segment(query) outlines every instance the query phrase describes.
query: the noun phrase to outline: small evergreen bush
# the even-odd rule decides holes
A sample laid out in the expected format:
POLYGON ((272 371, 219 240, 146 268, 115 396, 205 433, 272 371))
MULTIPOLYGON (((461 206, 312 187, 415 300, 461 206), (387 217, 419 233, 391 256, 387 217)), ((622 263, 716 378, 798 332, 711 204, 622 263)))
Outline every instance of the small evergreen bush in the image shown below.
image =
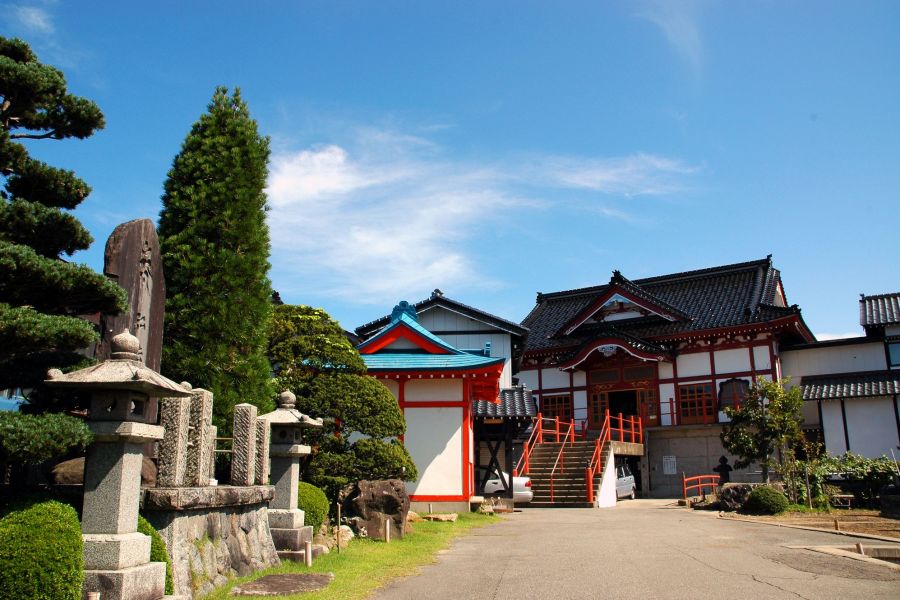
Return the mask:
POLYGON ((788 506, 788 500, 784 494, 771 486, 758 486, 752 490, 748 499, 742 508, 742 511, 749 514, 762 515, 773 515, 785 511, 788 506))
POLYGON ((164 541, 156 529, 143 516, 139 516, 138 519, 137 531, 151 538, 151 545, 150 562, 164 562, 166 566, 165 573, 165 592, 168 596, 174 593, 174 588, 171 563, 164 541))
POLYGON ((305 524, 313 527, 314 533, 317 533, 327 517, 329 509, 329 502, 324 492, 319 488, 306 482, 300 482, 298 486, 298 507, 305 512, 305 524))
POLYGON ((0 598, 7 600, 81 600, 83 577, 83 553, 81 531, 78 516, 73 507, 54 501, 47 501, 10 513, 0 521, 0 598))

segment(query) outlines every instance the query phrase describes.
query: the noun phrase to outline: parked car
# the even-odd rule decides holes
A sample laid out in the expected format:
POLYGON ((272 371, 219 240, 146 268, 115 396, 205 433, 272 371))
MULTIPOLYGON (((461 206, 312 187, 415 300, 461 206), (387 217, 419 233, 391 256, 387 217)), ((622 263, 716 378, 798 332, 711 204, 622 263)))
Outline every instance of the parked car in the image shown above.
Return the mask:
POLYGON ((617 498, 626 498, 634 499, 636 496, 636 485, 634 476, 627 465, 624 464, 616 467, 617 474, 616 485, 616 494, 617 498))
MULTIPOLYGON (((532 484, 530 477, 517 476, 513 478, 513 499, 515 503, 527 503, 533 500, 532 484)), ((499 471, 491 469, 489 477, 484 486, 484 495, 488 496, 495 495, 504 495, 505 491, 503 481, 509 481, 509 475, 504 471, 499 471), (503 480, 499 479, 502 475, 503 480)), ((482 467, 478 467, 476 476, 478 482, 483 481, 486 468, 482 467)))

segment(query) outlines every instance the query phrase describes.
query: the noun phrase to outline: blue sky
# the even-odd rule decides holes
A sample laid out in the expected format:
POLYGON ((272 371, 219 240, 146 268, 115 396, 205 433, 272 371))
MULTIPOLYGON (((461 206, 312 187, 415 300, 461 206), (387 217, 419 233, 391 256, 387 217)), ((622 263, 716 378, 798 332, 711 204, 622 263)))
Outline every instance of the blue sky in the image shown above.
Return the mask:
POLYGON ((95 236, 95 245, 75 258, 101 270, 103 243, 116 224, 133 218, 158 216, 165 175, 191 125, 204 111, 216 85, 239 86, 263 133, 272 137, 269 191, 273 285, 287 302, 322 306, 349 329, 387 313, 399 299, 420 300, 439 287, 449 296, 518 322, 532 308, 536 293, 605 283, 615 268, 631 279, 774 256, 791 303, 798 303, 813 331, 824 337, 858 333, 858 294, 900 291, 900 201, 900 3, 818 1, 456 2, 80 2, 24 0, 4 3, 0 35, 23 37, 45 61, 65 71, 72 92, 94 99, 105 112, 108 127, 87 141, 34 142, 31 152, 52 164, 74 169, 95 191, 75 212, 95 236))

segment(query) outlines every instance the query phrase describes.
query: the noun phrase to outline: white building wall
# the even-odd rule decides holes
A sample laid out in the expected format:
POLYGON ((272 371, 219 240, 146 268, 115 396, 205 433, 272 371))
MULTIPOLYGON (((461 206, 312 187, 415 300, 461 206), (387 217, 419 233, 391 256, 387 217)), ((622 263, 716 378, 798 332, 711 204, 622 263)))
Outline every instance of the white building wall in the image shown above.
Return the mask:
MULTIPOLYGON (((673 425, 672 418, 669 402, 669 399, 675 399, 675 385, 672 383, 666 383, 664 384, 660 384, 659 389, 660 413, 660 424, 664 426, 673 425)), ((676 410, 673 403, 673 407, 671 410, 676 410)))
POLYGON ((573 414, 576 421, 579 421, 587 418, 587 392, 583 390, 573 392, 573 414))
POLYGON ((771 359, 770 346, 754 346, 753 349, 754 363, 757 371, 772 369, 772 363, 771 359))
POLYGON ((463 380, 459 379, 446 379, 442 380, 426 379, 411 379, 405 383, 404 398, 406 402, 429 401, 463 401, 463 380))
POLYGON ((587 380, 587 375, 585 371, 575 371, 573 374, 573 387, 581 387, 586 386, 587 380))
POLYGON ((556 388, 568 388, 570 384, 569 374, 556 368, 544 368, 541 373, 542 383, 542 389, 546 390, 556 388))
POLYGON ((673 363, 669 362, 658 362, 658 377, 661 379, 668 379, 673 378, 674 374, 673 369, 673 363))
POLYGON ((534 391, 538 389, 538 372, 537 368, 532 370, 523 370, 519 372, 517 376, 521 384, 534 391))
POLYGON ((843 422, 840 403, 839 401, 824 401, 821 403, 822 417, 822 427, 824 435, 825 446, 828 452, 834 455, 840 455, 847 451, 845 440, 843 422))
POLYGON ((432 408, 417 408, 407 406, 404 412, 407 425, 407 432, 404 438, 404 443, 419 472, 419 478, 414 482, 406 482, 407 494, 459 496, 463 494, 463 479, 464 467, 462 449, 463 437, 462 433, 463 411, 462 407, 432 408))
POLYGON ((783 351, 781 358, 784 376, 796 377, 879 370, 887 369, 883 342, 879 341, 871 342, 783 351))
POLYGON ((746 348, 736 348, 738 349, 716 350, 714 353, 715 368, 717 375, 729 373, 747 372, 751 371, 750 356, 750 351, 746 348))
POLYGON ((877 398, 858 398, 845 400, 845 405, 850 446, 851 452, 872 458, 876 458, 885 455, 889 456, 892 448, 896 451, 899 442, 892 397, 879 397, 877 398))
POLYGON ((710 375, 710 361, 708 352, 695 353, 679 355, 676 359, 677 363, 677 371, 679 379, 690 377, 706 375, 710 375))

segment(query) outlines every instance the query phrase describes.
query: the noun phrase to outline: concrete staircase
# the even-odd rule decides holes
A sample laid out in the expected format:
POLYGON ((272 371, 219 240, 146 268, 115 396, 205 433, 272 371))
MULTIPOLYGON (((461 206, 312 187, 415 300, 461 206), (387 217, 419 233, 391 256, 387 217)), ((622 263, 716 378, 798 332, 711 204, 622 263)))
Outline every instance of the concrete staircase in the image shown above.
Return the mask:
MULTIPOLYGON (((587 502, 585 473, 590 463, 595 447, 595 440, 578 440, 564 445, 564 469, 557 468, 553 481, 553 498, 551 502, 551 473, 560 451, 561 443, 544 443, 536 445, 530 457, 529 477, 532 481, 533 501, 527 506, 536 508, 547 507, 592 507, 591 503, 587 502)), ((600 477, 595 477, 594 486, 599 488, 600 477)))

